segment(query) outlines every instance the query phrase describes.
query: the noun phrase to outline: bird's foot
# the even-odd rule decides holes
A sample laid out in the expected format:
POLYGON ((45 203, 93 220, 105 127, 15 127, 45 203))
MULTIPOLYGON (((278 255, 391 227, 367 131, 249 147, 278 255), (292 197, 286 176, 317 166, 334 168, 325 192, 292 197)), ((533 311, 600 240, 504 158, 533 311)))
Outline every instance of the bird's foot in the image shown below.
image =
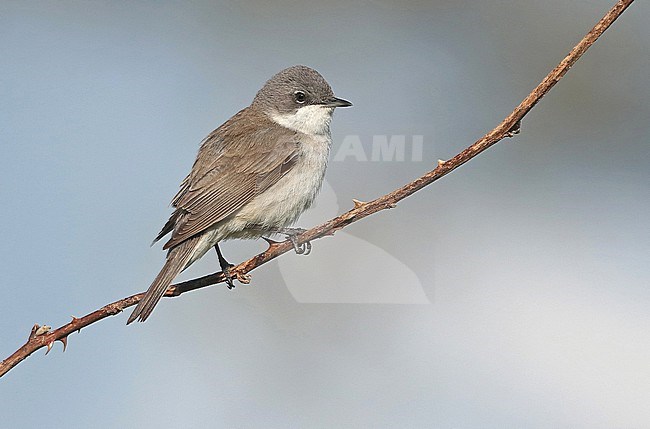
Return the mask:
POLYGON ((244 273, 232 272, 235 270, 231 270, 236 266, 232 264, 230 264, 225 268, 222 267, 222 271, 224 275, 226 284, 229 290, 235 288, 234 279, 238 280, 241 284, 250 284, 252 279, 252 275, 248 273, 244 273))
POLYGON ((236 277, 239 282, 243 284, 250 284, 250 283, 252 279, 252 275, 248 273, 244 273, 246 274, 237 274, 237 276, 236 277))
POLYGON ((224 275, 226 284, 229 290, 231 290, 236 287, 235 286, 233 281, 235 277, 232 276, 230 270, 235 267, 234 266, 233 264, 227 264, 229 265, 224 268, 222 265, 222 271, 224 275))
POLYGON ((224 276, 227 287, 231 290, 235 287, 233 280, 236 278, 238 280, 243 284, 249 284, 251 280, 250 274, 231 273, 231 271, 235 266, 227 261, 224 257, 217 242, 214 247, 217 253, 220 266, 224 276))
POLYGON ((277 230, 277 233, 285 235, 292 244, 296 254, 308 255, 311 251, 312 247, 311 242, 307 241, 301 244, 298 240, 297 236, 305 232, 306 230, 302 228, 295 228, 288 227, 277 230))

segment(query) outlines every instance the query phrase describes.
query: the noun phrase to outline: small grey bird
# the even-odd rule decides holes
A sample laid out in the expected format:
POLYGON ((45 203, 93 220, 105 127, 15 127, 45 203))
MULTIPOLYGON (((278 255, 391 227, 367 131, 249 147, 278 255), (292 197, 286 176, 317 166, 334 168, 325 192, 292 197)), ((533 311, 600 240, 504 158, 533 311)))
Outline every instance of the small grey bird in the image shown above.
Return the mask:
POLYGON ((308 253, 310 247, 298 246, 294 237, 299 229, 287 228, 312 204, 322 184, 331 144, 330 124, 334 108, 351 106, 351 102, 335 97, 330 86, 318 72, 306 66, 298 65, 281 71, 268 80, 255 97, 251 105, 240 111, 204 139, 190 173, 182 182, 179 191, 172 201, 175 210, 156 238, 154 243, 169 233, 171 237, 162 248, 168 250, 165 264, 129 318, 127 324, 137 319, 142 322, 147 319, 175 277, 214 246, 229 288, 235 287, 227 270, 231 267, 222 254, 217 243, 230 239, 250 239, 276 233, 286 234, 292 242, 297 253, 308 253))

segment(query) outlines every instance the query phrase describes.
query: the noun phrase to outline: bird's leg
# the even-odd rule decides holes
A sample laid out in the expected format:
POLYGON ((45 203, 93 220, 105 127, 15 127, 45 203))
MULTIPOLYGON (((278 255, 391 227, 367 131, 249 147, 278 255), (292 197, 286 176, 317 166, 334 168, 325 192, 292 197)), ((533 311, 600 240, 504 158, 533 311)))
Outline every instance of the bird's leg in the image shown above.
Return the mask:
POLYGON ((233 289, 235 286, 233 282, 233 278, 230 273, 230 268, 234 267, 234 265, 229 263, 224 257, 221 252, 218 243, 214 247, 217 253, 218 258, 220 266, 225 277, 228 289, 233 289))
MULTIPOLYGON (((312 246, 309 241, 299 244, 297 236, 305 232, 307 229, 291 227, 275 228, 270 228, 257 225, 251 225, 250 228, 258 229, 266 233, 275 234, 280 234, 285 235, 292 244, 295 252, 298 254, 308 255, 311 251, 312 246)), ((261 237, 271 246, 275 245, 278 242, 266 237, 261 237)))
POLYGON ((298 254, 308 255, 311 251, 312 246, 309 240, 299 245, 298 241, 297 236, 305 232, 307 230, 301 228, 284 227, 286 228, 280 228, 274 231, 275 232, 281 234, 286 235, 287 239, 291 241, 295 252, 298 254))

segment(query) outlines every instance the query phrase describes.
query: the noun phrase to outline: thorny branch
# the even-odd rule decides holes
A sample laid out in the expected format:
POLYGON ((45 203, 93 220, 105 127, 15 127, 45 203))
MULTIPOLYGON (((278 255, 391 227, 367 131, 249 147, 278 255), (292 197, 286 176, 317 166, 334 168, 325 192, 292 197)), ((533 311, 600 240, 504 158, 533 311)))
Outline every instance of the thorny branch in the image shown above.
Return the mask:
MULTIPOLYGON (((572 50, 515 109, 495 128, 466 149, 447 161, 439 160, 436 168, 417 179, 390 193, 369 202, 354 201, 354 208, 345 213, 322 224, 306 231, 297 237, 300 244, 330 235, 352 223, 382 210, 395 207, 396 203, 451 172, 504 138, 518 133, 521 120, 540 100, 568 71, 585 52, 624 11, 635 0, 620 0, 585 36, 572 50)), ((71 322, 53 331, 47 326, 34 325, 27 342, 0 364, 0 377, 41 347, 47 347, 46 355, 56 341, 62 342, 65 350, 68 335, 73 332, 105 318, 119 313, 125 309, 138 303, 145 293, 140 293, 114 302, 80 318, 73 317, 71 322)), ((289 241, 270 244, 267 250, 238 265, 230 271, 233 276, 244 279, 245 274, 294 248, 289 241)), ((220 272, 170 286, 165 295, 172 298, 186 292, 222 282, 226 279, 220 272)))

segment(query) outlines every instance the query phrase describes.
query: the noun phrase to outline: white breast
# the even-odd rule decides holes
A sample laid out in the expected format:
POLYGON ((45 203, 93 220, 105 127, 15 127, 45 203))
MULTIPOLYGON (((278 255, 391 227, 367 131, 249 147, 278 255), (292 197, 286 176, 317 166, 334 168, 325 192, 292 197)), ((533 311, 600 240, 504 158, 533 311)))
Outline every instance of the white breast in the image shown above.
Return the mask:
MULTIPOLYGON (((296 112, 288 114, 276 114, 270 115, 272 120, 278 124, 299 133, 300 152, 295 164, 279 181, 247 204, 235 215, 236 228, 248 224, 255 224, 278 228, 288 226, 297 220, 301 213, 311 206, 321 187, 327 165, 331 143, 330 126, 332 115, 334 109, 316 105, 300 107, 296 112)), ((245 231, 242 235, 247 235, 245 231)))
POLYGON ((252 224, 259 224, 278 228, 290 225, 297 220, 301 213, 311 206, 321 187, 326 168, 331 144, 330 124, 334 108, 315 105, 301 107, 295 113, 283 114, 278 113, 270 115, 272 120, 278 124, 299 133, 300 153, 296 162, 289 172, 274 185, 255 198, 239 211, 234 218, 252 224))
POLYGON ((301 213, 311 206, 321 187, 327 165, 331 140, 330 135, 306 136, 300 140, 301 148, 300 154, 295 164, 288 173, 275 184, 244 206, 235 216, 236 220, 251 224, 257 224, 278 228, 290 225, 297 220, 301 213))

